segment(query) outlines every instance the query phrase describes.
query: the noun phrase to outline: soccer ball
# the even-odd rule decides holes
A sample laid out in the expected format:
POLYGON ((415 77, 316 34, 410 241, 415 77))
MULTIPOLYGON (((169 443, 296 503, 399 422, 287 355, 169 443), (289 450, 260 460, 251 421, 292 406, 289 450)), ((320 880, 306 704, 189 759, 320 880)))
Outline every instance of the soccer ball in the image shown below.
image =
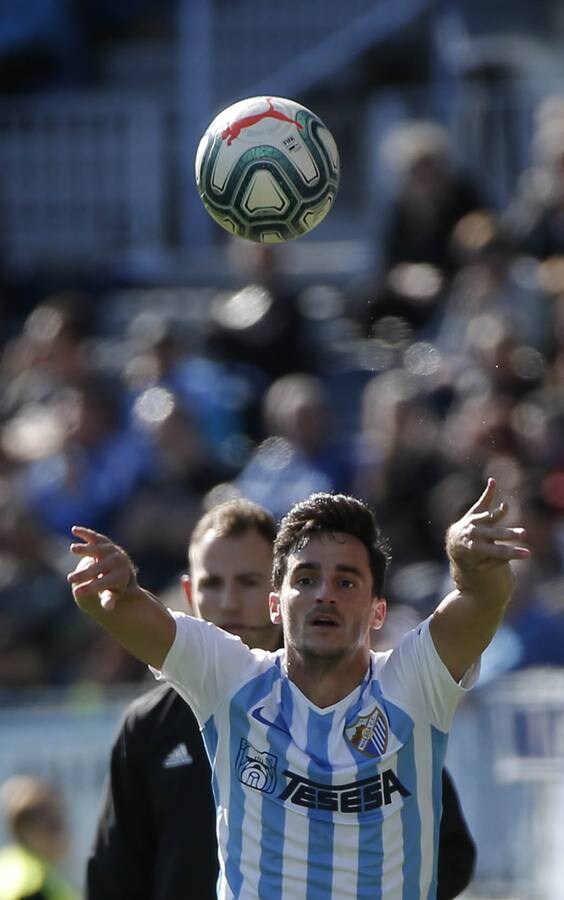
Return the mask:
POLYGON ((333 205, 339 184, 339 157, 336 144, 329 130, 315 114, 295 101, 281 98, 259 96, 240 101, 222 111, 209 125, 198 146, 195 163, 197 187, 205 207, 214 220, 230 233, 256 242, 275 243, 291 240, 309 231, 322 221, 333 205))

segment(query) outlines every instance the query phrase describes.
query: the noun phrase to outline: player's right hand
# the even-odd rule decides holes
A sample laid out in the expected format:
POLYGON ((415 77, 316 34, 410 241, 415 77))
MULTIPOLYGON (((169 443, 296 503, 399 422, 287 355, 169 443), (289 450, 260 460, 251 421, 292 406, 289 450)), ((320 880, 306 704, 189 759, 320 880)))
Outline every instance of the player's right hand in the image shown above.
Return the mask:
POLYGON ((72 531, 73 535, 80 539, 81 543, 72 543, 70 547, 71 552, 80 557, 77 566, 67 577, 72 589, 74 599, 78 606, 86 612, 93 611, 94 607, 101 605, 104 610, 110 611, 114 609, 118 600, 126 591, 137 587, 135 567, 125 550, 115 543, 107 536, 82 526, 73 526, 72 531))

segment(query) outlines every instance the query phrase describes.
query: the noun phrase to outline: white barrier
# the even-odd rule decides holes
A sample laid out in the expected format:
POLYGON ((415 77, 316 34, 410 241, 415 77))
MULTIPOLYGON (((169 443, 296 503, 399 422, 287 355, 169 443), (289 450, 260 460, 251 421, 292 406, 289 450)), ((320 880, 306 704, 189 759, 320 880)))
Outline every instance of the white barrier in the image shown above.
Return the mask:
POLYGON ((525 670, 505 677, 489 687, 472 692, 457 713, 450 740, 447 762, 456 782, 467 819, 477 844, 478 852, 476 882, 496 896, 510 896, 516 900, 561 900, 564 895, 564 830, 561 825, 564 806, 564 671, 560 669, 525 670))
MULTIPOLYGON (((105 776, 108 770, 109 753, 124 708, 135 694, 122 692, 119 696, 96 703, 72 704, 50 693, 47 697, 37 696, 37 705, 13 706, 0 708, 0 783, 14 774, 33 774, 43 777, 62 792, 71 828, 72 852, 65 867, 66 873, 77 887, 82 887, 85 860, 92 837, 105 776)), ((0 822, 0 844, 8 840, 4 822, 0 822)))

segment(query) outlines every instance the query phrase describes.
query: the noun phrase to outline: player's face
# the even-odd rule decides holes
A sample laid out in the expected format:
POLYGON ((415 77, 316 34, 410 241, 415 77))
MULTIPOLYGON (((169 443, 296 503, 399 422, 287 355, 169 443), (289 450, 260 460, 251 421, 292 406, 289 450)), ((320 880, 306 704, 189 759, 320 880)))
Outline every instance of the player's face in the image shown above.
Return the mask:
POLYGON ((336 661, 351 656, 368 659, 371 631, 383 625, 386 603, 373 596, 373 582, 367 549, 356 537, 342 533, 323 533, 313 537, 306 546, 290 555, 282 587, 278 594, 271 594, 271 613, 274 621, 282 621, 289 656, 294 653, 306 660, 316 658, 336 661))
POLYGON ((208 531, 191 553, 191 578, 185 584, 189 601, 195 615, 239 636, 251 648, 258 647, 272 651, 280 645, 281 637, 280 627, 272 623, 269 615, 268 598, 271 580, 272 560, 272 548, 268 541, 253 528, 240 535, 232 537, 218 537, 213 530, 208 531))

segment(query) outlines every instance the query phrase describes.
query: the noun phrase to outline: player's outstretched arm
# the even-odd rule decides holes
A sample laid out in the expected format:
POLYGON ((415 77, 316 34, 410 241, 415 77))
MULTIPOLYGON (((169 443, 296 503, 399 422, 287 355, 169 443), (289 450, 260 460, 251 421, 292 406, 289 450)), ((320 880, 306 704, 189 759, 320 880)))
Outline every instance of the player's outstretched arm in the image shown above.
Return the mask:
POLYGON ((97 622, 133 655, 142 661, 160 669, 174 640, 176 629, 174 620, 166 608, 159 603, 157 599, 138 585, 135 568, 128 554, 107 536, 81 526, 73 526, 72 533, 81 542, 71 544, 71 552, 80 558, 76 567, 67 577, 77 605, 97 622))
POLYGON ((496 502, 496 482, 490 478, 482 495, 464 516, 450 527, 447 533, 446 548, 456 589, 441 602, 432 618, 430 628, 437 651, 455 679, 459 681, 490 642, 501 621, 515 584, 515 577, 509 561, 528 557, 530 552, 523 542, 526 536, 523 528, 505 526, 503 522, 508 510, 506 502, 496 502))

